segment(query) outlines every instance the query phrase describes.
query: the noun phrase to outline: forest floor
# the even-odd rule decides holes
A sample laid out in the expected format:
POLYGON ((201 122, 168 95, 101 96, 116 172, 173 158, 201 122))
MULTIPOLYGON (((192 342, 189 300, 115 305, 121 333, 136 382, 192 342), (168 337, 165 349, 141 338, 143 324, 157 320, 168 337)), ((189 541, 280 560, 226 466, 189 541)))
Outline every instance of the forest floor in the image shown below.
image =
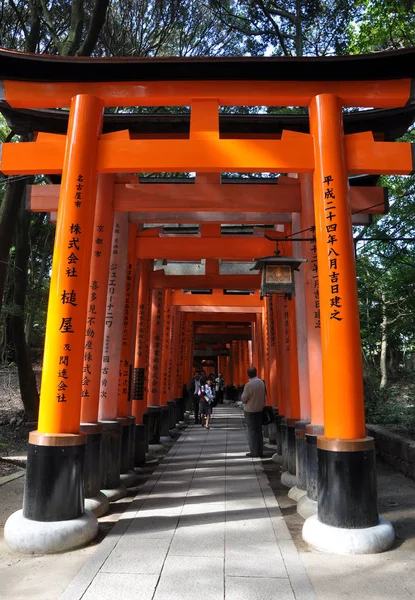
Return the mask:
POLYGON ((24 463, 23 459, 14 460, 14 457, 25 457, 27 452, 28 435, 31 430, 35 429, 35 424, 26 422, 20 394, 17 370, 14 366, 7 368, 0 368, 0 478, 20 470, 19 465, 24 463))

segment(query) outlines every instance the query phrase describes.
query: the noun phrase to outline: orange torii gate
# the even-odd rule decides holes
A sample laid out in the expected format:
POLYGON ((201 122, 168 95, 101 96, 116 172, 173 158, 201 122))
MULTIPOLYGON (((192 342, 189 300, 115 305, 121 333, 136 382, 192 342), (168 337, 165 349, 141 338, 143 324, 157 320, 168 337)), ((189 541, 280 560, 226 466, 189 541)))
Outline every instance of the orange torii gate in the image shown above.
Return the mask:
MULTIPOLYGON (((96 534, 96 521, 83 512, 82 473, 86 436, 80 433, 80 420, 85 325, 87 321, 90 265, 98 174, 145 172, 249 173, 258 172, 312 174, 319 295, 324 402, 324 436, 318 436, 318 516, 306 520, 302 536, 311 544, 330 551, 350 552, 350 537, 363 553, 383 550, 393 542, 392 526, 378 520, 373 440, 366 437, 364 415, 359 326, 348 181, 349 174, 411 174, 414 164, 411 144, 375 140, 371 132, 343 135, 342 107, 397 107, 412 101, 413 49, 365 57, 307 58, 172 59, 126 60, 30 57, 1 51, 0 70, 3 77, 4 102, 15 108, 71 107, 67 136, 39 134, 35 142, 3 144, 0 169, 4 174, 62 174, 47 324, 38 431, 30 433, 24 511, 9 518, 5 537, 13 547, 32 552, 62 550, 84 543, 96 534), (128 132, 102 134, 102 115, 104 106, 191 106, 190 135, 183 139, 132 139, 128 132), (309 106, 310 133, 284 131, 280 139, 252 138, 242 135, 228 140, 219 135, 219 106, 309 106), (38 521, 46 522, 59 534, 59 548, 53 535, 36 537, 38 521), (39 480, 39 471, 47 474, 39 480)), ((168 240, 148 235, 137 238, 137 254, 140 259, 166 258, 185 260, 196 254, 205 258, 250 259, 269 252, 270 243, 263 239, 223 243, 218 236, 192 240, 193 253, 183 244, 170 245, 168 240)), ((229 306, 198 306, 198 319, 185 319, 194 312, 194 304, 176 306, 181 323, 180 348, 173 349, 173 357, 189 356, 192 322, 225 311, 229 306)), ((156 315, 151 314, 151 330, 162 330, 158 318, 160 290, 153 293, 156 315)), ((243 306, 240 314, 263 314, 263 307, 243 306)), ((156 354, 153 347, 151 374, 157 388, 156 354)), ((111 300, 106 310, 106 322, 112 322, 111 300)), ((281 322, 281 328, 294 326, 294 319, 281 322)), ((111 248, 117 247, 115 232, 111 248)))

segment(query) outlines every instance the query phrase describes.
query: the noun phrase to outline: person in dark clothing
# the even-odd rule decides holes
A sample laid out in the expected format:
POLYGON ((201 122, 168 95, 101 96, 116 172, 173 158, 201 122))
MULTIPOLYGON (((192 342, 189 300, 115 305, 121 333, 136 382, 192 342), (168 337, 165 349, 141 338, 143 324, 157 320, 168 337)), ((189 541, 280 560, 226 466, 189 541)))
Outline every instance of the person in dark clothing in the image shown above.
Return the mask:
POLYGON ((263 442, 262 419, 263 409, 266 403, 266 390, 264 381, 257 377, 257 371, 255 367, 251 366, 247 372, 250 381, 245 385, 241 398, 245 414, 250 452, 246 454, 246 456, 255 458, 263 456, 263 442))
POLYGON ((192 402, 195 420, 195 424, 199 424, 199 404, 200 398, 199 394, 200 384, 200 376, 199 372, 195 372, 190 384, 190 394, 192 402))

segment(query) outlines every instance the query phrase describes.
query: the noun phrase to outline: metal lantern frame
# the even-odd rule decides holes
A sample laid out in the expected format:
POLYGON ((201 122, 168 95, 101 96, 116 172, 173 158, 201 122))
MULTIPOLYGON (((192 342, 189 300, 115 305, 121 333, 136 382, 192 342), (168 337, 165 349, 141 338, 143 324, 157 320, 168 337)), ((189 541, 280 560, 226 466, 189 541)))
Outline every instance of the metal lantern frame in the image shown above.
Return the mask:
POLYGON ((275 255, 256 259, 255 270, 259 269, 262 273, 261 284, 261 298, 265 296, 277 294, 290 298, 295 295, 295 290, 294 271, 299 269, 300 265, 308 259, 275 255))

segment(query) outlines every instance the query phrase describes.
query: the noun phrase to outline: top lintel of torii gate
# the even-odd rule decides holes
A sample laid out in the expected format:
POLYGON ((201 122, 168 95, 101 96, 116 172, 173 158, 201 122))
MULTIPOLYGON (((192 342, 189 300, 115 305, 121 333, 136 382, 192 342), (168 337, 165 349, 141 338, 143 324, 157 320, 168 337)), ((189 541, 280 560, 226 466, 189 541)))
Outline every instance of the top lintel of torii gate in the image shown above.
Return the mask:
POLYGON ((0 79, 3 83, 0 98, 14 108, 57 108, 68 107, 73 96, 80 94, 90 94, 100 97, 105 106, 189 106, 198 98, 215 98, 219 105, 272 106, 308 106, 315 96, 326 93, 337 95, 344 107, 363 107, 386 108, 403 106, 414 100, 415 47, 402 50, 362 55, 331 57, 302 57, 146 58, 91 58, 36 55, 0 49, 0 79))

